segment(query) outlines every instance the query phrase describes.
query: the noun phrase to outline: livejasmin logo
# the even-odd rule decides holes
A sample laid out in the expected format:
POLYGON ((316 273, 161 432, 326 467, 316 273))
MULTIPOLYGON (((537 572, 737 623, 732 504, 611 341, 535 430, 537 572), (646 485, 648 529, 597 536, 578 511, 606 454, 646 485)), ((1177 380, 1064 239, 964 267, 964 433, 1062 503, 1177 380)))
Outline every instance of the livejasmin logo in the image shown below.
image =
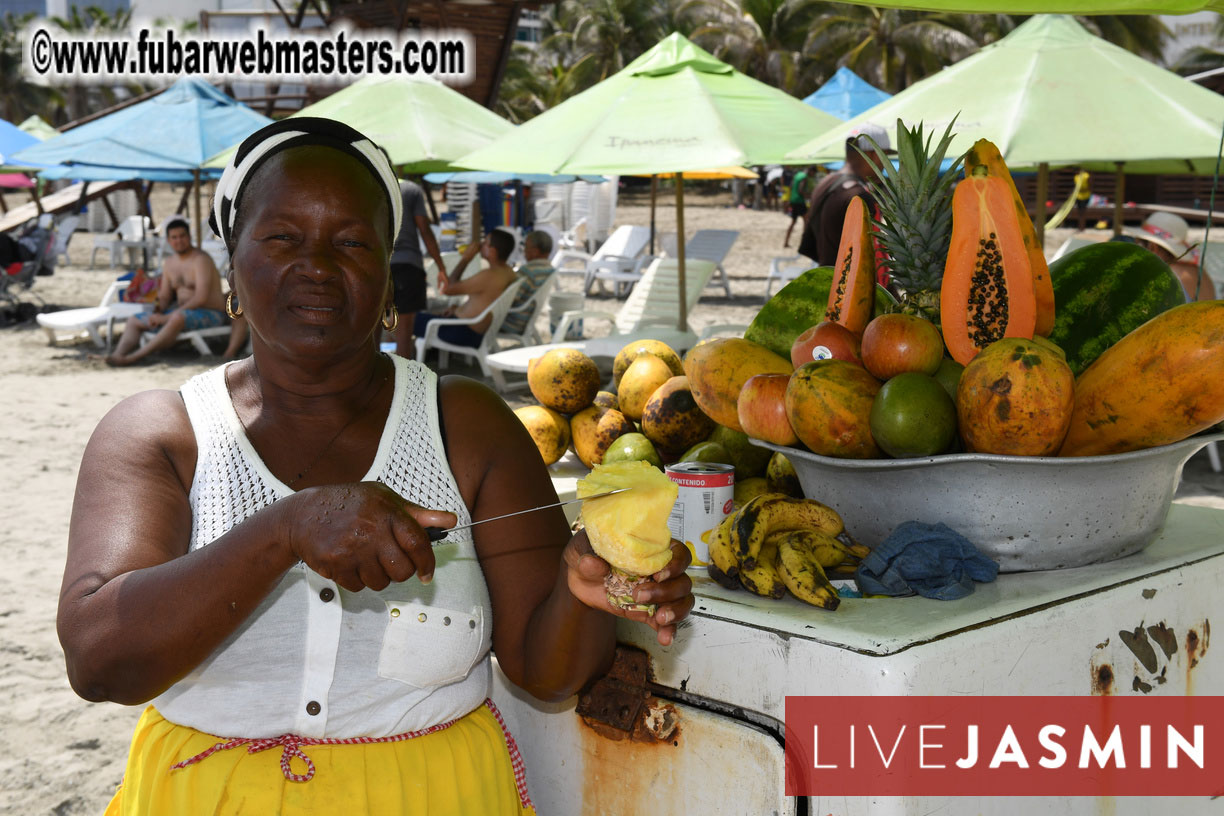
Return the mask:
POLYGON ((786 704, 787 795, 1031 795, 1040 796, 1215 795, 1224 793, 1224 762, 1219 753, 1219 733, 1224 726, 1224 697, 867 697, 849 698, 787 697, 786 704))

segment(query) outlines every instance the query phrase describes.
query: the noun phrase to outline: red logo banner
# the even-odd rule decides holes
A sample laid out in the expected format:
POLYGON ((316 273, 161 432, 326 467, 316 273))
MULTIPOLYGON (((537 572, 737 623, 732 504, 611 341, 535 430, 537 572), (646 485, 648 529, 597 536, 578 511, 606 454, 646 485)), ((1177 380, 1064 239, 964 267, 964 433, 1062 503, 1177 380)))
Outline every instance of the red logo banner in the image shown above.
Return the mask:
POLYGON ((1224 697, 1015 697, 942 696, 936 697, 786 697, 786 795, 902 796, 931 795, 1135 796, 1224 795, 1224 697))

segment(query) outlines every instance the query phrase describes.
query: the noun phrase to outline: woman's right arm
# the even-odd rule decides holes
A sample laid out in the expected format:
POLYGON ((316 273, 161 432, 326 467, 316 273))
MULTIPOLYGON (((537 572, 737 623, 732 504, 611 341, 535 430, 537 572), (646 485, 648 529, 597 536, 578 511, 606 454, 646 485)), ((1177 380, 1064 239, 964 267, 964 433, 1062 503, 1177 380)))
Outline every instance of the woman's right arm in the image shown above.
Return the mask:
POLYGON ((123 402, 102 420, 87 446, 79 473, 70 527, 67 559, 56 622, 72 687, 84 699, 132 704, 148 702, 200 664, 245 620, 298 560, 349 590, 384 588, 390 581, 405 581, 417 571, 426 579, 433 574, 431 546, 413 516, 423 524, 454 525, 452 514, 417 510, 381 484, 341 485, 307 489, 264 508, 204 547, 188 552, 193 519, 188 496, 196 464, 196 444, 181 396, 173 391, 144 392, 123 402))

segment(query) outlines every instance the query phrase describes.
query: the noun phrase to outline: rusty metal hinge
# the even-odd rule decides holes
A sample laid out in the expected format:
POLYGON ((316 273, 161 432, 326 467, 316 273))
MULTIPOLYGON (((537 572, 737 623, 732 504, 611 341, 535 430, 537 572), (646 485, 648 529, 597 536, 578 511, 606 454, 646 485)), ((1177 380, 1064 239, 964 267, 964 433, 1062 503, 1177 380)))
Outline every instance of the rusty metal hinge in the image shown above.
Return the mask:
POLYGON ((588 726, 603 736, 615 740, 629 739, 640 742, 654 742, 673 739, 678 736, 678 716, 674 706, 661 702, 650 694, 646 686, 652 680, 649 656, 645 651, 637 648, 618 644, 613 664, 607 675, 597 681, 579 697, 576 712, 588 726))

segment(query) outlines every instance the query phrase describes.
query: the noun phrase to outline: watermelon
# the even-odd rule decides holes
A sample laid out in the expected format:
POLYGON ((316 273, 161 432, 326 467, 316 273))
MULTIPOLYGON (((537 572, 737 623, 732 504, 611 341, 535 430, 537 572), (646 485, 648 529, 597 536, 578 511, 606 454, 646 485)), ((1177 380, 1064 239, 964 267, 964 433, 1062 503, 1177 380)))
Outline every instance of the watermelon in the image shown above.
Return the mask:
MULTIPOLYGON (((784 358, 790 359, 791 348, 798 335, 824 320, 833 279, 833 269, 829 267, 817 267, 804 272, 781 289, 762 307, 745 333, 744 338, 764 346, 784 358)), ((897 304, 895 298, 885 289, 877 284, 875 288, 875 306, 873 317, 882 314, 897 304)))
POLYGON ((1184 287, 1168 265, 1148 250, 1136 244, 1110 241, 1081 247, 1050 263, 1057 317, 1048 338, 1062 348, 1071 369, 1077 375, 1104 352, 1132 331, 1157 315, 1186 302, 1184 287))

